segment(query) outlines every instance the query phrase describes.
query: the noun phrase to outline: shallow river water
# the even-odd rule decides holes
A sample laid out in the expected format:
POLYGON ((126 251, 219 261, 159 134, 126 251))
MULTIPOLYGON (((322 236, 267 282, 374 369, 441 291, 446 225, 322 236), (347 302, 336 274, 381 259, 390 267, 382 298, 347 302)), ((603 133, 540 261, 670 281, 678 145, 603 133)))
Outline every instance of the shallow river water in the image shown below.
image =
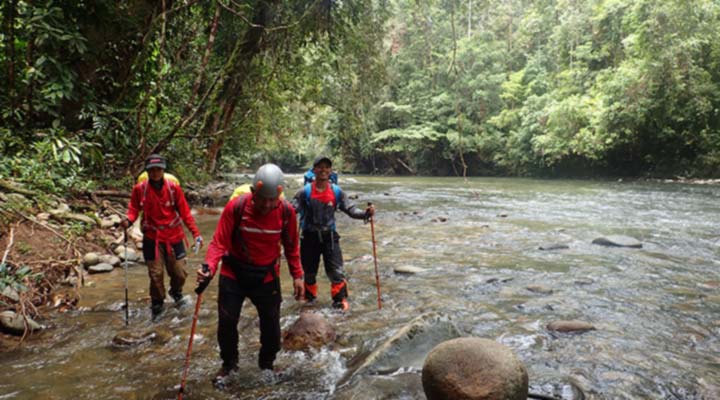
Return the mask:
MULTIPOLYGON (((194 343, 185 399, 424 399, 420 375, 425 356, 437 343, 463 335, 493 339, 511 348, 527 367, 531 392, 567 399, 717 399, 720 392, 720 328, 719 187, 670 183, 638 183, 477 178, 472 179, 341 176, 341 186, 362 205, 371 200, 378 210, 375 226, 384 307, 378 312, 370 226, 343 216, 338 220, 351 296, 351 311, 344 315, 331 311, 328 280, 320 273, 320 311, 336 327, 338 338, 334 346, 310 353, 281 352, 275 364, 285 370, 280 378, 270 381, 259 374, 256 365, 259 333, 254 308, 246 302, 240 322, 240 368, 225 391, 215 390, 209 380, 220 364, 214 332, 217 325, 217 279, 204 296, 194 343), (592 323, 596 330, 580 334, 556 334, 544 328, 550 321, 574 319, 592 323), (596 237, 621 234, 642 241, 642 249, 602 247, 591 243, 596 237), (407 265, 423 269, 416 274, 397 274, 393 269, 407 265), (566 244, 568 249, 541 251, 539 246, 566 244), (411 334, 392 337, 412 325, 411 334)), ((180 309, 171 308, 158 323, 150 323, 146 268, 139 264, 129 268, 130 328, 137 332, 159 331, 161 339, 135 347, 115 347, 110 341, 124 327, 124 275, 121 267, 106 275, 90 275, 78 310, 52 316, 49 329, 29 339, 23 347, 0 354, 0 399, 175 399, 184 363, 194 303, 180 309)), ((297 317, 302 307, 293 300, 286 265, 283 260, 282 327, 287 328, 297 317)), ((204 214, 196 217, 208 242, 219 216, 204 214)), ((190 258, 193 271, 201 259, 202 254, 190 258)))

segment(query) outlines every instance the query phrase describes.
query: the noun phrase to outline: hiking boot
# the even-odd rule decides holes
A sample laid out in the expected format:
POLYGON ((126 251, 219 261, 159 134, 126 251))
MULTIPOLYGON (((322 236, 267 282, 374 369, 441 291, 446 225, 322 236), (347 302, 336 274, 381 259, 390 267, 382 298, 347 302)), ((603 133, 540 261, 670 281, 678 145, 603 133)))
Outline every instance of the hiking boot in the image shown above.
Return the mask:
POLYGON ((170 297, 174 300, 175 304, 176 307, 180 307, 186 304, 186 302, 185 298, 182 294, 181 292, 177 292, 169 291, 169 293, 170 297))
POLYGON ((156 321, 160 316, 163 312, 164 308, 163 307, 163 303, 159 303, 153 302, 152 306, 151 307, 152 321, 156 321))
POLYGON ((281 382, 285 378, 285 374, 283 370, 279 369, 274 369, 261 369, 260 375, 260 379, 264 384, 269 385, 273 385, 281 382))
POLYGON ((225 388, 228 380, 231 373, 237 369, 237 367, 227 368, 223 366, 218 371, 215 375, 212 380, 213 386, 221 390, 225 388))
POLYGON ((337 309, 340 311, 345 312, 349 310, 349 303, 346 298, 344 298, 336 302, 335 300, 332 305, 333 309, 337 309))

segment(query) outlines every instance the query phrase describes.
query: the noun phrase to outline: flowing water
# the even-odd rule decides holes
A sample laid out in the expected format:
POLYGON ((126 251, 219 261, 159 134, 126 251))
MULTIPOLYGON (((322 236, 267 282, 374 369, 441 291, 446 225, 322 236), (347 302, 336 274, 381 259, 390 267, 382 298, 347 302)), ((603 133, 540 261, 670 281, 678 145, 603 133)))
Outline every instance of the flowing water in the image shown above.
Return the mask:
MULTIPOLYGON (((331 312, 328 280, 320 273, 320 310, 335 327, 339 336, 334 346, 309 353, 281 352, 275 364, 285 370, 278 379, 263 377, 256 368, 259 334, 254 308, 246 303, 240 322, 240 368, 224 392, 214 389, 209 380, 220 364, 215 338, 217 286, 216 279, 205 294, 193 347, 186 399, 424 399, 420 375, 425 356, 437 343, 463 335, 490 338, 510 347, 527 367, 532 392, 568 399, 716 399, 720 390, 720 283, 718 253, 718 187, 680 184, 529 180, 518 179, 388 178, 343 176, 340 184, 349 194, 358 194, 357 204, 373 201, 378 210, 375 226, 384 307, 378 312, 370 226, 343 216, 338 219, 351 295, 351 311, 344 315, 331 312), (545 327, 549 321, 574 319, 590 322, 598 329, 580 334, 551 333, 545 327), (630 235, 643 243, 642 249, 601 247, 590 242, 605 235, 630 235), (394 267, 413 266, 423 270, 414 274, 395 274, 394 267), (540 251, 540 245, 565 244, 569 249, 540 251), (412 324, 412 333, 391 341, 391 337, 412 324)), ((78 310, 53 316, 47 323, 53 328, 31 338, 23 347, 0 354, 0 399, 175 399, 185 359, 193 305, 169 310, 157 324, 150 323, 146 270, 142 265, 129 268, 131 327, 136 332, 158 331, 160 339, 136 347, 116 347, 110 340, 124 328, 124 270, 90 277, 78 310)), ((283 261, 282 327, 287 328, 297 317, 301 308, 291 297, 290 279, 283 261)), ((210 240, 218 215, 197 215, 203 235, 210 240)), ((203 255, 190 258, 193 270, 203 255)))

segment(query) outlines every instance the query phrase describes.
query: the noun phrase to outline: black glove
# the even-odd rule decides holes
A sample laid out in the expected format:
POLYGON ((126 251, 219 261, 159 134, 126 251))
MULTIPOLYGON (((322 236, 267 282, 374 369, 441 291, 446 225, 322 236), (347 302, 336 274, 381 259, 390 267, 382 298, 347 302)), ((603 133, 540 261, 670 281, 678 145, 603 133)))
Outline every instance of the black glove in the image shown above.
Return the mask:
MULTIPOLYGON (((198 281, 198 285, 195 290, 196 294, 199 295, 202 293, 212 280, 212 276, 208 276, 198 281)), ((207 273, 211 270, 209 270, 209 265, 204 263, 202 265, 202 271, 203 273, 207 273)))

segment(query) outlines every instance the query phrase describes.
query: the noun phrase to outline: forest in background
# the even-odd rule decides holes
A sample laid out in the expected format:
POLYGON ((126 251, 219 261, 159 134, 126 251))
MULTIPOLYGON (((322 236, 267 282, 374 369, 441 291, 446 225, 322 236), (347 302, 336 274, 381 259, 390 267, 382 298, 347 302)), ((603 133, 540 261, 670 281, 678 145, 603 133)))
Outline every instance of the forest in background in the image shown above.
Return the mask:
POLYGON ((105 186, 129 187, 147 155, 158 151, 171 159, 169 170, 184 180, 204 181, 220 173, 252 168, 271 160, 289 171, 301 171, 317 153, 332 154, 342 172, 435 175, 720 177, 720 2, 709 0, 434 0, 315 0, 216 1, 7 0, 0 3, 2 13, 0 119, 0 175, 49 192, 83 191, 105 186))

